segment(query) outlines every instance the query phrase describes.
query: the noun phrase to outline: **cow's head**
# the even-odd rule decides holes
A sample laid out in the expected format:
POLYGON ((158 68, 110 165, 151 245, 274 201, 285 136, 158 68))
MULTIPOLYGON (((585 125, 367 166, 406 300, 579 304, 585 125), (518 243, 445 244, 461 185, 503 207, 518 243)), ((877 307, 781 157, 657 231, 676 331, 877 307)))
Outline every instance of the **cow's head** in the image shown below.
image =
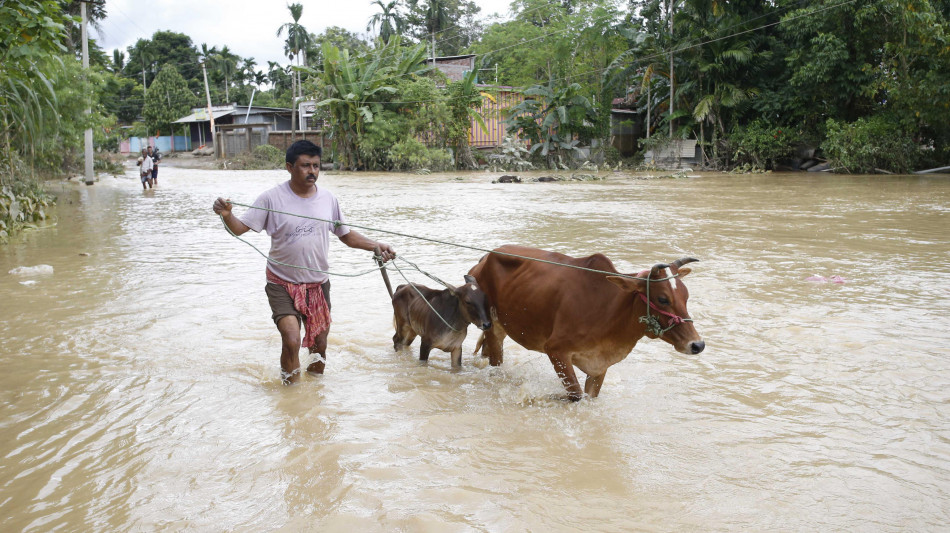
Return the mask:
POLYGON ((635 294, 635 306, 643 311, 636 311, 641 315, 639 319, 646 327, 646 335, 650 338, 660 338, 670 344, 678 351, 685 354, 698 354, 704 350, 705 344, 695 329, 687 310, 688 290, 681 279, 692 271, 682 265, 699 260, 692 258, 682 258, 670 264, 657 264, 649 271, 643 271, 635 277, 645 279, 633 279, 625 277, 611 276, 605 278, 623 290, 635 294), (648 288, 645 277, 650 279, 648 288))
POLYGON ((470 275, 465 275, 463 279, 467 282, 459 287, 452 289, 453 293, 459 300, 459 307, 464 318, 470 323, 475 325, 482 330, 486 330, 490 328, 492 323, 489 313, 489 306, 487 296, 479 287, 476 279, 470 275))

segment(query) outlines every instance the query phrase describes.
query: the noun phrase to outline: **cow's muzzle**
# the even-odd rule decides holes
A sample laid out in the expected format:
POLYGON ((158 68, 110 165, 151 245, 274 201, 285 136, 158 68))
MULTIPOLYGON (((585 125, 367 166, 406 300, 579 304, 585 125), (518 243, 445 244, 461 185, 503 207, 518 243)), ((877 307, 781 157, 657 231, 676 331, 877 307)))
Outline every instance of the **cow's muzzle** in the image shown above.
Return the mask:
POLYGON ((693 355, 701 353, 705 347, 705 342, 701 340, 697 341, 689 342, 688 348, 693 355))
POLYGON ((484 331, 489 329, 493 326, 491 321, 487 321, 482 323, 482 324, 478 326, 480 330, 484 331))

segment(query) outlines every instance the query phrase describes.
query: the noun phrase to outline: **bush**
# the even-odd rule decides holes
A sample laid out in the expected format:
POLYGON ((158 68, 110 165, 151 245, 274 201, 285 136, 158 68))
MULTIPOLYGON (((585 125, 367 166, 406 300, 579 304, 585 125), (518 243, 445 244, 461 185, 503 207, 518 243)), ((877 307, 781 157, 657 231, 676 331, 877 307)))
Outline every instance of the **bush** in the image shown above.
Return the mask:
POLYGON ((55 197, 47 194, 38 181, 30 177, 24 163, 14 156, 10 159, 0 161, 0 242, 5 242, 9 237, 25 227, 29 227, 34 223, 48 218, 45 209, 55 204, 55 197))
POLYGON ((794 155, 796 141, 788 128, 781 126, 769 126, 764 120, 757 120, 744 127, 735 128, 728 142, 729 152, 733 157, 732 165, 764 170, 774 168, 780 160, 788 158, 794 155))
POLYGON ((445 151, 440 149, 428 148, 421 142, 413 138, 409 138, 393 145, 389 152, 389 158, 396 170, 417 170, 426 169, 432 171, 442 171, 452 167, 452 157, 445 151))
POLYGON ((273 146, 268 144, 256 146, 252 152, 244 152, 236 155, 228 160, 222 161, 217 165, 221 168, 233 170, 267 170, 284 168, 285 164, 285 153, 273 146))
POLYGON ((878 169, 899 173, 906 173, 912 170, 920 158, 920 150, 910 134, 902 129, 898 121, 886 115, 876 115, 848 123, 840 122, 830 119, 826 122, 827 136, 822 147, 833 168, 851 173, 870 173, 878 169))

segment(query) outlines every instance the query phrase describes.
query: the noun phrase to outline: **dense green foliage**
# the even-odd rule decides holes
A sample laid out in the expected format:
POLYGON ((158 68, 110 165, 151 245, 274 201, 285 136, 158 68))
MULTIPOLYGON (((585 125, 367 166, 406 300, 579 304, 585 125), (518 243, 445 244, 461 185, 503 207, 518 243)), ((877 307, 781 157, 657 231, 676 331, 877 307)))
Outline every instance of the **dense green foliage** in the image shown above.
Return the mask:
MULTIPOLYGON (((283 46, 290 63, 268 62, 266 66, 232 53, 226 45, 195 44, 188 35, 159 30, 125 50, 104 51, 90 41, 91 69, 79 69, 79 0, 6 0, 0 4, 0 143, 4 161, 23 161, 30 172, 75 168, 83 128, 94 128, 97 147, 116 148, 120 124, 136 134, 169 133, 170 122, 205 100, 202 64, 206 67, 212 102, 260 105, 291 108, 295 98, 318 101, 330 142, 325 159, 353 169, 474 168, 478 160, 507 161, 519 137, 535 164, 577 165, 582 151, 602 158, 610 151, 611 109, 619 106, 635 113, 624 118, 645 134, 640 147, 660 146, 674 138, 698 139, 706 168, 778 168, 799 153, 815 152, 841 171, 904 171, 949 164, 950 147, 950 0, 875 0, 868 2, 763 0, 514 0, 508 19, 484 18, 471 0, 376 0, 365 38, 335 26, 314 34, 300 22, 305 3, 288 3, 284 23, 270 30, 283 46), (478 83, 512 87, 526 98, 507 112, 509 155, 475 157, 467 141, 473 125, 482 125, 481 106, 498 91, 478 83), (460 81, 446 80, 427 60, 433 55, 476 54, 477 66, 460 81)), ((106 17, 107 4, 90 4, 92 22, 106 17)))

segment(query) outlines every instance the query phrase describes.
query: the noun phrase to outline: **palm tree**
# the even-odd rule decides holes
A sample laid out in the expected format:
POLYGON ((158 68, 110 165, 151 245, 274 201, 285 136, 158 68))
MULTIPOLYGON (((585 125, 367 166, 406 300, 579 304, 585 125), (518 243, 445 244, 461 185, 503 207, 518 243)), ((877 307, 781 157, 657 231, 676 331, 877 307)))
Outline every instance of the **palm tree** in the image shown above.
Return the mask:
MULTIPOLYGON (((302 4, 297 3, 288 5, 293 21, 281 25, 278 29, 276 34, 278 38, 285 30, 287 34, 284 50, 290 60, 296 59, 298 67, 303 63, 301 56, 304 52, 306 48, 311 42, 311 36, 304 26, 299 23, 303 8, 302 4)), ((299 88, 299 71, 296 78, 297 85, 299 88)), ((294 96, 297 97, 296 90, 294 96)))
POLYGON ((114 49, 113 52, 113 71, 117 73, 121 72, 124 67, 125 59, 125 55, 120 49, 114 49))
POLYGON ((381 0, 375 0, 372 4, 378 5, 381 11, 373 15, 366 28, 368 32, 378 25, 379 29, 379 38, 386 44, 395 35, 401 35, 405 27, 405 21, 396 10, 399 5, 399 0, 395 0, 385 3, 381 0))
POLYGON ((231 79, 236 71, 239 56, 232 54, 225 44, 218 53, 214 55, 212 59, 215 66, 225 79, 226 102, 230 102, 229 91, 231 79))

